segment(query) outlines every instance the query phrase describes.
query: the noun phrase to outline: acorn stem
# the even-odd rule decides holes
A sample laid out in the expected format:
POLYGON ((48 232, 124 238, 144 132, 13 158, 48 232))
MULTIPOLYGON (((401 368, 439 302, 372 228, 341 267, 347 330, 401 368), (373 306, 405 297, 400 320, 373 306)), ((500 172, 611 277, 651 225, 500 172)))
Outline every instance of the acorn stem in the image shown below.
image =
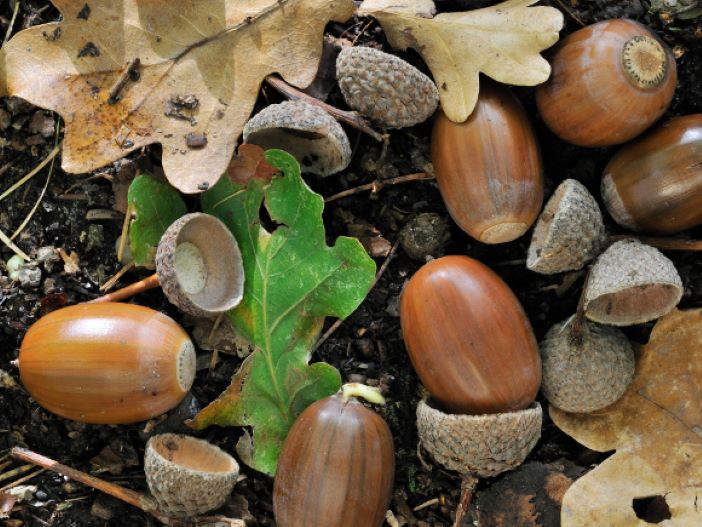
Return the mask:
POLYGON ((346 402, 352 397, 362 398, 371 403, 383 405, 387 402, 378 388, 372 387, 359 383, 347 383, 342 386, 340 391, 343 401, 346 402))
POLYGON ((472 501, 473 495, 479 479, 471 475, 465 475, 462 480, 461 485, 461 493, 458 505, 456 509, 455 519, 453 527, 461 527, 465 515, 472 501))
POLYGON ((153 274, 147 278, 105 295, 96 298, 85 303, 95 303, 118 302, 135 295, 160 286, 159 278, 157 274, 153 274))
POLYGON ((609 244, 613 243, 617 241, 634 238, 642 243, 656 248, 660 250, 681 251, 702 251, 702 240, 688 240, 675 238, 643 236, 621 235, 613 235, 609 237, 609 244))

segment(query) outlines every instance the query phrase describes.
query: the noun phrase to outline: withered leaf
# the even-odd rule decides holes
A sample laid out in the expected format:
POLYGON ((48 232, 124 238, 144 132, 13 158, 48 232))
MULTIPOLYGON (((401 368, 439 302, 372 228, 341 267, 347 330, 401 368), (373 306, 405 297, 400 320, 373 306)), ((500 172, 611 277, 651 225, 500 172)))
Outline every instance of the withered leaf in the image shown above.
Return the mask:
POLYGON ((392 46, 399 49, 414 48, 424 59, 431 71, 439 90, 442 109, 453 122, 464 122, 472 112, 476 104, 479 90, 479 73, 483 73, 500 82, 516 85, 531 86, 545 82, 551 73, 550 64, 538 54, 557 42, 559 32, 563 25, 563 15, 555 8, 546 6, 528 7, 539 0, 509 0, 493 6, 465 12, 443 13, 435 16, 435 7, 432 0, 365 0, 359 9, 359 14, 372 16, 380 22, 392 46))
POLYGON ((196 2, 170 2, 163 0, 89 1, 90 16, 81 16, 85 3, 66 0, 52 0, 63 16, 61 22, 32 27, 15 35, 4 47, 8 92, 61 114, 66 123, 62 165, 67 172, 78 173, 92 171, 150 143, 163 144, 163 167, 169 182, 183 192, 194 193, 214 185, 226 168, 244 124, 250 114, 264 76, 277 72, 289 83, 303 88, 314 79, 322 49, 324 27, 329 20, 343 21, 351 16, 355 7, 353 0, 204 0, 196 2), (44 34, 54 34, 56 27, 61 29, 59 38, 47 39, 44 34))
POLYGON ((589 448, 601 452, 616 450, 614 454, 571 486, 564 496, 561 519, 563 527, 587 527, 603 525, 610 527, 642 527, 651 524, 638 516, 633 506, 643 500, 658 501, 661 505, 660 525, 685 527, 702 524, 702 512, 699 504, 702 489, 702 309, 684 311, 676 310, 657 321, 647 345, 642 348, 634 380, 624 395, 617 403, 593 414, 569 414, 551 407, 550 415, 557 426, 589 448))

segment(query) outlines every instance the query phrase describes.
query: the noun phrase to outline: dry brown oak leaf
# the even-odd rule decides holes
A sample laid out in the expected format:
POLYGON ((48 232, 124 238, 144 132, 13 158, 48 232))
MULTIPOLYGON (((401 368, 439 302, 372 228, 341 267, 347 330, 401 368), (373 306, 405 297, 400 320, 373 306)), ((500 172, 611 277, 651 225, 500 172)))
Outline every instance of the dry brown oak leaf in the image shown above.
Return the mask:
POLYGON ((510 0, 490 7, 464 12, 454 12, 435 15, 435 6, 433 0, 365 0, 357 13, 374 17, 380 22, 391 45, 398 49, 413 48, 420 54, 430 69, 439 90, 442 109, 449 119, 455 122, 464 122, 474 109, 479 94, 479 73, 483 73, 500 82, 516 85, 531 86, 545 82, 551 73, 550 65, 539 53, 557 43, 564 16, 557 9, 545 6, 528 7, 539 0, 510 0))
POLYGON ((162 0, 52 0, 63 16, 63 21, 29 28, 17 34, 5 45, 7 92, 59 113, 66 120, 62 167, 66 172, 81 173, 96 169, 148 144, 163 144, 163 167, 169 182, 183 192, 194 193, 213 185, 226 169, 239 136, 253 108, 264 76, 277 72, 289 83, 302 88, 313 81, 322 52, 324 26, 329 20, 344 21, 352 15, 355 7, 353 0, 204 0, 181 2, 162 0))
POLYGON ((551 407, 550 415, 557 426, 590 449, 602 452, 616 450, 614 454, 571 486, 564 496, 561 515, 562 527, 643 527, 652 524, 638 518, 633 506, 635 499, 661 497, 668 505, 669 515, 664 506, 658 523, 662 527, 689 527, 702 525, 702 310, 675 311, 657 321, 649 341, 641 350, 634 380, 621 399, 606 409, 590 414, 569 414, 551 407))

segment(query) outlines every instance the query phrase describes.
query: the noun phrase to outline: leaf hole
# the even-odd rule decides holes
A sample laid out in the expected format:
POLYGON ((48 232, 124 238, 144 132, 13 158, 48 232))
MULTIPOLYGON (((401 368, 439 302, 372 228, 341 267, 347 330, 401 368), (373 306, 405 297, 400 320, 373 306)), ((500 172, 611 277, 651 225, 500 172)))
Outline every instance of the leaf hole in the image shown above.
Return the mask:
POLYGON ((672 518, 672 514, 664 496, 659 495, 637 498, 633 498, 632 506, 638 518, 650 524, 657 524, 672 518))

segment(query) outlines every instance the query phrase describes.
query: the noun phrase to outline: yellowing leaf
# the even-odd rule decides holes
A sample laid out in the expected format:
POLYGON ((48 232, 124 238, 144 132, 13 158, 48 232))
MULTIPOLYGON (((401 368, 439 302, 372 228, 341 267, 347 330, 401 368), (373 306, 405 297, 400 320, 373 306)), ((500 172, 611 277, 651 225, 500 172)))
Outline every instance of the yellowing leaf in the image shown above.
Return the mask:
POLYGON ((434 3, 430 0, 365 0, 359 9, 359 14, 372 16, 380 22, 392 46, 399 49, 414 48, 424 59, 431 71, 439 90, 442 109, 450 120, 457 122, 464 122, 472 112, 477 101, 479 89, 479 73, 483 73, 500 82, 517 85, 532 86, 546 81, 550 74, 550 64, 538 54, 558 41, 558 33, 563 25, 563 15, 555 8, 543 6, 527 7, 539 0, 510 0, 491 7, 464 12, 445 13, 434 16, 434 3))
POLYGON ((571 486, 564 497, 561 518, 562 527, 643 527, 651 524, 638 518, 632 505, 636 499, 658 496, 665 500, 670 510, 670 517, 657 525, 684 527, 702 525, 702 513, 699 502, 702 495, 702 310, 676 311, 659 320, 653 330, 649 343, 643 347, 634 380, 623 397, 610 407, 591 414, 569 414, 551 407, 550 415, 557 426, 589 448, 602 452, 616 449, 616 453, 571 486))
POLYGON ((329 20, 343 21, 351 16, 355 7, 352 0, 204 0, 181 2, 162 0, 90 0, 86 1, 52 0, 63 16, 63 21, 30 28, 15 35, 5 46, 8 92, 61 114, 66 124, 62 167, 68 172, 77 173, 91 171, 150 143, 163 144, 163 166, 169 182, 183 192, 193 193, 213 185, 226 168, 244 124, 250 114, 264 76, 276 72, 290 83, 303 88, 314 79, 322 49, 324 27, 329 20))

